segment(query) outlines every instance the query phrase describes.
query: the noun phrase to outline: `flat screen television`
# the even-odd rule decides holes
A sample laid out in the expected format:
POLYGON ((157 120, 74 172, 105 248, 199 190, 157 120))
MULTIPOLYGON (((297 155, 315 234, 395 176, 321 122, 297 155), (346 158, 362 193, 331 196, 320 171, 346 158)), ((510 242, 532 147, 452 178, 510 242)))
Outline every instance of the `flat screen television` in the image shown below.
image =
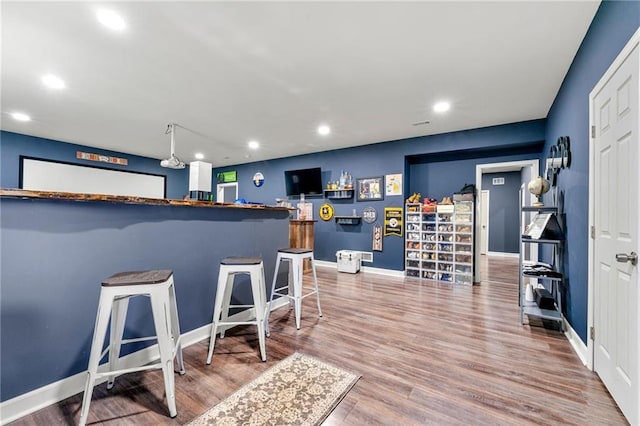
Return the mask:
POLYGON ((289 170, 284 172, 285 178, 286 192, 287 196, 294 196, 302 194, 309 195, 319 195, 323 194, 323 186, 321 174, 321 168, 317 167, 318 168, 313 168, 294 170, 289 170))

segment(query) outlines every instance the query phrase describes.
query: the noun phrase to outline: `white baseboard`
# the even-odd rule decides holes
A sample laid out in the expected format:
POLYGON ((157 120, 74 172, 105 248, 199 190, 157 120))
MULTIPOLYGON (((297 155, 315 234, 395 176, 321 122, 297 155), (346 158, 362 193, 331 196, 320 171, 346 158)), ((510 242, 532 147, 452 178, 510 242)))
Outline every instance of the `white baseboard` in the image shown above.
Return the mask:
POLYGON ((330 268, 337 269, 337 263, 335 262, 325 261, 314 259, 314 263, 316 267, 325 267, 330 268))
POLYGON ((398 277, 402 278, 405 276, 405 272, 403 270, 397 271, 399 270, 392 270, 380 268, 370 267, 362 267, 362 271, 368 273, 378 274, 381 275, 398 277))
MULTIPOLYGON (((392 270, 365 266, 361 266, 361 272, 371 273, 376 274, 389 276, 400 277, 404 277, 405 274, 404 271, 392 270)), ((325 267, 335 269, 337 269, 337 262, 324 261, 318 260, 313 261, 317 267, 325 267)))
MULTIPOLYGON (((55 382, 0 403, 0 425, 4 425, 53 404, 84 391, 87 370, 55 382)), ((130 368, 151 363, 159 359, 158 345, 156 344, 120 358, 119 368, 130 368)), ((180 335, 183 348, 209 338, 211 333, 211 323, 180 335)), ((249 309, 228 317, 230 321, 247 321, 254 317, 253 309, 249 309)), ((274 301, 271 308, 272 311, 287 304, 287 299, 283 298, 274 301)), ((96 385, 103 383, 107 380, 107 376, 96 380, 96 385)), ((98 371, 105 371, 107 364, 102 364, 98 371)), ((203 364, 206 358, 206 353, 203 353, 203 364)), ((230 326, 224 330, 234 327, 230 326)))
POLYGON ((588 352, 587 345, 583 342, 579 336, 563 316, 563 320, 565 329, 565 335, 574 350, 580 359, 584 366, 588 366, 588 352))
POLYGON ((491 256, 504 257, 510 257, 519 258, 519 253, 515 253, 499 252, 488 251, 487 254, 487 255, 491 256))

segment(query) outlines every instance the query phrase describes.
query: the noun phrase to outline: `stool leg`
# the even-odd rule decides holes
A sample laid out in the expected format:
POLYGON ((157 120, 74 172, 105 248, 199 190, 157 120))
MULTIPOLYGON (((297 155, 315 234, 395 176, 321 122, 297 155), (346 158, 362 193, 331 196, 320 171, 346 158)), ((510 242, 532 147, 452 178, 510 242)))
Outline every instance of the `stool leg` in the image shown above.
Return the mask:
POLYGON ((99 302, 89 360, 87 380, 86 380, 79 424, 80 426, 84 426, 86 423, 99 363, 106 334, 113 298, 110 292, 102 290, 100 296, 99 302))
MULTIPOLYGON (((123 296, 121 297, 117 297, 113 300, 112 307, 109 349, 109 371, 116 371, 119 360, 122 340, 129 303, 129 296, 123 296)), ((112 389, 114 384, 115 376, 113 375, 108 376, 107 389, 112 389)))
POLYGON ((295 313, 296 327, 299 331, 300 327, 301 309, 302 296, 303 262, 297 255, 291 262, 291 269, 293 276, 293 295, 295 307, 295 313))
POLYGON ((315 261, 312 253, 310 259, 315 288, 316 298, 319 315, 321 317, 323 316, 320 304, 320 300, 318 283, 317 278, 315 265, 315 261))
POLYGON ((171 325, 172 347, 175 347, 175 352, 177 360, 179 374, 183 376, 186 372, 184 367, 180 330, 175 291, 175 287, 172 279, 169 289, 169 311, 171 315, 171 325))
POLYGON ((210 340, 208 354, 206 364, 211 364, 211 359, 213 354, 215 342, 215 338, 217 331, 218 323, 220 319, 221 311, 223 300, 223 293, 224 295, 227 280, 225 268, 221 264, 218 279, 217 290, 214 305, 214 310, 210 340))
MULTIPOLYGON (((221 313, 220 323, 224 324, 228 319, 229 307, 231 303, 232 291, 236 273, 227 273, 227 277, 226 282, 221 313)), ((223 325, 220 329, 220 338, 225 338, 225 333, 228 327, 223 325)))
POLYGON ((168 318, 169 312, 167 309, 168 305, 167 294, 160 292, 155 292, 151 294, 151 302, 158 343, 163 374, 164 378, 165 390, 170 417, 175 418, 177 414, 175 399, 175 393, 174 374, 172 350, 168 330, 170 319, 168 318))
POLYGON ((277 278, 281 261, 280 253, 278 253, 277 256, 275 268, 272 283, 269 302, 266 310, 265 317, 265 328, 266 336, 269 337, 270 335, 269 318, 274 295, 275 287, 276 289, 277 278))
POLYGON ((288 276, 288 287, 289 301, 290 309, 295 309, 295 279, 296 275, 295 268, 296 262, 290 258, 284 259, 287 261, 289 269, 288 276))
POLYGON ((264 300, 264 296, 265 291, 263 274, 252 269, 250 276, 254 305, 256 316, 256 323, 258 331, 259 344, 262 361, 266 361, 265 334, 264 321, 263 323, 265 305, 264 300))

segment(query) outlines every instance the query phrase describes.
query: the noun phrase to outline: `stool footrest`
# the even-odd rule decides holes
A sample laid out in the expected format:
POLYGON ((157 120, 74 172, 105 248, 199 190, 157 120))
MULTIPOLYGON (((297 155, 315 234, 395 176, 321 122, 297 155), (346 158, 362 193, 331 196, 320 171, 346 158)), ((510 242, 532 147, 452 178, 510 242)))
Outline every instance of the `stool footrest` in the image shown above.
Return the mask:
MULTIPOLYGON (((276 295, 284 297, 294 298, 294 296, 289 294, 285 294, 278 292, 282 290, 282 287, 281 289, 277 289, 273 291, 274 295, 276 295)), ((304 290, 308 290, 309 292, 305 294, 304 294, 300 297, 303 298, 316 293, 317 292, 315 289, 305 288, 301 289, 304 290)))
POLYGON ((220 326, 237 325, 253 325, 257 324, 258 320, 252 320, 254 321, 250 321, 238 322, 240 321, 228 322, 218 321, 218 325, 220 326))
POLYGON ((149 336, 147 337, 136 338, 128 339, 123 339, 121 342, 122 345, 126 344, 145 341, 157 340, 157 336, 149 336))
POLYGON ((254 308, 255 305, 229 305, 228 308, 254 308))
POLYGON ((97 373, 95 376, 97 378, 109 376, 117 376, 128 373, 148 370, 157 369, 162 369, 162 363, 157 363, 155 364, 149 364, 144 366, 127 368, 128 369, 123 369, 97 373))

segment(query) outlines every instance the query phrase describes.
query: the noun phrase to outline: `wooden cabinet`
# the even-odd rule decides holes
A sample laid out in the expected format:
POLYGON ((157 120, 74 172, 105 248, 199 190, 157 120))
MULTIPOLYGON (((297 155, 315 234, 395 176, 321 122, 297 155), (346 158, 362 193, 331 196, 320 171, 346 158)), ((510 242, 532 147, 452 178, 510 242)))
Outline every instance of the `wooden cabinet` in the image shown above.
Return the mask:
MULTIPOLYGON (((316 220, 302 220, 292 219, 289 223, 289 246, 292 248, 305 248, 314 249, 314 228, 316 220)), ((304 272, 310 271, 311 269, 309 261, 305 259, 304 272)))

